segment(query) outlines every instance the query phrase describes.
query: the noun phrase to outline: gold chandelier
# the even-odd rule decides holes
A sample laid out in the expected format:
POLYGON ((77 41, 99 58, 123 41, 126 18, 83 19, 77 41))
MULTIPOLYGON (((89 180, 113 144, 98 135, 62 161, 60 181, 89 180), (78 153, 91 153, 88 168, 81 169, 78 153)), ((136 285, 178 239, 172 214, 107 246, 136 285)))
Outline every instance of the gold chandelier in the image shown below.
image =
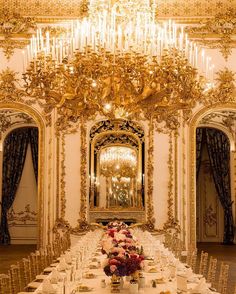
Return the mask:
POLYGON ((207 78, 208 82, 213 83, 214 66, 211 61, 197 45, 189 40, 182 27, 170 21, 161 24, 156 21, 156 1, 142 0, 90 0, 88 17, 72 22, 67 26, 66 33, 58 37, 51 37, 47 31, 44 36, 41 29, 37 30, 37 35, 31 39, 31 43, 24 54, 24 62, 26 70, 24 74, 26 92, 40 101, 44 100, 49 109, 56 107, 61 114, 72 119, 82 115, 88 117, 97 113, 118 118, 127 118, 131 116, 148 117, 151 112, 163 109, 175 110, 191 108, 202 92, 197 70, 207 78))
POLYGON ((107 177, 112 177, 118 179, 122 179, 131 178, 135 177, 137 174, 137 155, 135 151, 131 148, 124 146, 111 146, 105 148, 101 150, 100 157, 100 168, 101 174, 107 177))

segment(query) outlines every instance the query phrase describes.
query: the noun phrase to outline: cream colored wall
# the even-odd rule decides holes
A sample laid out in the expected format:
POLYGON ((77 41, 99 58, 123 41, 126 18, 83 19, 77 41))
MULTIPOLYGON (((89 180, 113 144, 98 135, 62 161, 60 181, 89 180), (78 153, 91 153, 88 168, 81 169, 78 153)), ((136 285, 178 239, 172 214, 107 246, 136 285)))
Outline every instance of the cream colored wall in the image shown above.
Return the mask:
POLYGON ((80 180, 80 163, 81 159, 80 144, 80 134, 79 130, 74 134, 70 134, 66 135, 65 140, 65 168, 66 166, 65 173, 65 178, 66 186, 65 190, 66 194, 66 212, 65 217, 73 227, 77 225, 77 221, 79 217, 80 205, 80 189, 81 185, 80 180))
POLYGON ((168 135, 155 132, 154 139, 154 170, 153 181, 154 185, 153 194, 153 200, 154 208, 156 223, 156 227, 160 229, 162 228, 164 224, 167 220, 167 214, 168 208, 167 204, 168 196, 168 190, 169 172, 168 167, 169 145, 169 139, 168 135))

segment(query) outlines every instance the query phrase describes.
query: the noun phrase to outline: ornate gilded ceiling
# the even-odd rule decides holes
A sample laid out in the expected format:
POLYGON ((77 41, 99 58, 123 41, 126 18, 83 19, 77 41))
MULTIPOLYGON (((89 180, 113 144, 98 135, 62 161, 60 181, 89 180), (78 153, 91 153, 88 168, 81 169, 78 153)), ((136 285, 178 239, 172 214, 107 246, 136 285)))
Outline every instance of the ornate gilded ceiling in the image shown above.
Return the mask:
MULTIPOLYGON (((16 11, 21 14, 25 16, 44 17, 78 17, 86 8, 86 1, 82 0, 27 0, 29 1, 21 0, 0 0, 0 10, 4 10, 8 9, 11 11, 16 11)), ((217 0, 219 1, 211 0, 157 0, 158 14, 159 17, 178 17, 182 18, 189 17, 211 17, 218 13, 223 12, 230 8, 236 7, 236 0, 217 0)))

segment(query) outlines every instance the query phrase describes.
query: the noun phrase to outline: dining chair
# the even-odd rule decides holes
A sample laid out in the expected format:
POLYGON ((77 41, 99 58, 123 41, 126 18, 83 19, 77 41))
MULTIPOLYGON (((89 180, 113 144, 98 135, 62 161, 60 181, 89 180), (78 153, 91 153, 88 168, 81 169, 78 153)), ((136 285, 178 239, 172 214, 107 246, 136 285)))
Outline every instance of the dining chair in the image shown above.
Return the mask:
POLYGON ((12 292, 11 285, 10 272, 9 275, 4 274, 0 274, 0 294, 11 294, 12 292))
POLYGON ((207 267, 208 263, 208 253, 203 251, 202 251, 200 256, 200 260, 199 269, 198 273, 204 276, 206 276, 207 267))
POLYGON ((212 257, 213 256, 210 256, 208 269, 207 274, 207 275, 206 279, 209 284, 210 282, 213 288, 215 284, 216 275, 217 263, 217 259, 212 257))
POLYGON ((229 265, 224 263, 225 262, 222 262, 220 268, 220 270, 218 282, 218 287, 216 288, 218 292, 220 292, 222 294, 227 294, 228 279, 229 273, 229 265))
POLYGON ((13 265, 10 266, 10 270, 9 270, 11 282, 11 287, 12 293, 10 294, 16 294, 21 291, 22 291, 24 287, 22 283, 22 277, 23 273, 21 271, 19 261, 17 264, 13 265))

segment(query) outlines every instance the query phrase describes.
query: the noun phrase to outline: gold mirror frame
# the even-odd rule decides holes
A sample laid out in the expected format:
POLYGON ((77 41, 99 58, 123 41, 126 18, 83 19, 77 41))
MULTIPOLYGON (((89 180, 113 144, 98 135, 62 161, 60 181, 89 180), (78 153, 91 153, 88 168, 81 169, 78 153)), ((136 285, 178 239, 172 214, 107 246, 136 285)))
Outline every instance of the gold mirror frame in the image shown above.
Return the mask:
POLYGON ((190 144, 189 149, 189 168, 190 172, 189 177, 189 189, 188 198, 189 208, 187 211, 187 220, 189 219, 190 223, 189 230, 189 240, 188 245, 192 247, 196 247, 196 130, 198 126, 201 119, 205 116, 213 111, 226 110, 236 110, 236 103, 227 103, 223 104, 221 103, 212 105, 201 109, 195 114, 190 122, 189 129, 189 140, 190 144))
POLYGON ((7 102, 5 103, 0 103, 0 110, 5 109, 9 109, 26 113, 27 114, 34 119, 34 120, 39 131, 39 144, 38 148, 39 152, 38 157, 38 196, 37 194, 38 200, 38 210, 37 231, 38 229, 37 236, 37 247, 40 248, 43 244, 43 240, 45 239, 43 233, 43 228, 45 227, 44 220, 44 209, 43 182, 43 166, 45 154, 44 145, 45 147, 45 128, 43 120, 41 116, 38 111, 24 104, 16 102, 7 102))
MULTIPOLYGON (((134 207, 126 208, 128 207, 122 208, 117 207, 117 209, 113 208, 104 208, 94 207, 89 200, 88 212, 94 222, 95 216, 103 214, 108 216, 112 210, 114 215, 114 213, 122 212, 124 216, 126 216, 131 213, 137 217, 138 211, 140 215, 141 214, 138 222, 142 222, 145 223, 146 207, 146 200, 144 194, 144 177, 141 175, 145 173, 145 168, 143 171, 143 160, 146 161, 142 156, 143 152, 145 152, 144 145, 143 147, 145 135, 143 127, 138 123, 134 121, 130 120, 118 119, 106 119, 97 122, 91 126, 89 133, 90 139, 89 138, 90 150, 90 159, 88 163, 90 167, 90 179, 94 173, 94 160, 95 148, 99 150, 104 147, 103 144, 103 138, 107 136, 113 136, 117 135, 121 137, 123 136, 127 136, 128 143, 123 142, 123 138, 118 139, 115 143, 111 141, 107 146, 114 146, 119 145, 126 146, 130 146, 130 148, 137 148, 138 162, 138 173, 140 173, 141 184, 140 189, 143 205, 142 209, 138 207, 135 209, 134 207), (107 128, 106 123, 110 126, 107 128), (133 127, 135 129, 128 129, 133 127), (131 146, 133 142, 134 146, 131 146)), ((93 188, 93 186, 90 180, 89 187, 89 193, 91 198, 91 184, 93 188)))

